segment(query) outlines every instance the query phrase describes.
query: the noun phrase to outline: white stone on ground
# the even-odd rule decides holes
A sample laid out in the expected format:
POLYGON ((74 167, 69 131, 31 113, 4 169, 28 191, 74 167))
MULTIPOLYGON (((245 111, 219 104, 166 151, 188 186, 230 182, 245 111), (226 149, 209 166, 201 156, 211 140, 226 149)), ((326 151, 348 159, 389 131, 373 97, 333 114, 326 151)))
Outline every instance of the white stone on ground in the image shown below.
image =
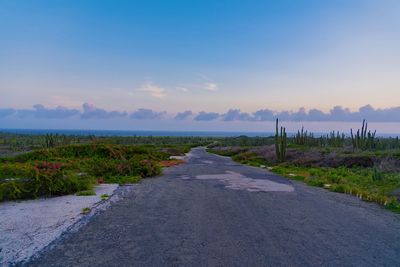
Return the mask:
POLYGON ((105 194, 112 195, 118 185, 114 184, 103 184, 94 188, 96 195, 90 196, 79 196, 71 195, 49 198, 45 198, 33 200, 27 200, 15 202, 11 201, 0 203, 0 266, 7 265, 27 259, 45 247, 62 234, 69 227, 78 221, 83 216, 82 209, 87 207, 92 208, 101 201, 101 195, 105 194))

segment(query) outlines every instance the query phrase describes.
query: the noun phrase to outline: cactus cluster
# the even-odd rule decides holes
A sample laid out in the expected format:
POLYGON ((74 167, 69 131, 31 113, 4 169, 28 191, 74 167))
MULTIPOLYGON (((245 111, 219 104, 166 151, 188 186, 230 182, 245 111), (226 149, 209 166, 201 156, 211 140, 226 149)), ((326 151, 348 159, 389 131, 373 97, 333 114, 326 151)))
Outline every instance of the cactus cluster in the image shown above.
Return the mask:
POLYGON ((351 129, 351 136, 353 148, 362 149, 368 149, 375 148, 377 144, 377 141, 375 137, 376 133, 376 129, 374 132, 368 131, 368 124, 364 119, 362 125, 361 131, 359 128, 356 133, 357 134, 353 134, 353 129, 351 129))
POLYGON ((275 146, 277 161, 280 162, 284 162, 286 158, 287 140, 287 136, 285 127, 280 126, 280 132, 279 129, 279 122, 277 118, 276 120, 276 127, 275 142, 275 146))
POLYGON ((302 130, 298 130, 291 140, 293 144, 300 145, 312 146, 321 147, 343 147, 345 144, 346 138, 345 134, 338 131, 337 132, 333 131, 326 135, 323 135, 319 137, 315 137, 313 133, 306 130, 305 131, 303 126, 301 129, 302 130))
POLYGON ((299 129, 298 131, 294 137, 293 139, 293 143, 298 145, 302 145, 311 144, 314 139, 314 136, 312 132, 308 133, 308 132, 306 129, 305 131, 303 126, 300 131, 299 129))
POLYGON ((61 145, 66 145, 71 143, 71 141, 67 136, 58 134, 46 134, 44 137, 44 147, 47 148, 52 148, 61 145))
POLYGON ((334 147, 342 147, 344 146, 346 137, 344 133, 340 133, 339 131, 335 132, 336 131, 331 131, 326 137, 327 142, 327 146, 334 147))

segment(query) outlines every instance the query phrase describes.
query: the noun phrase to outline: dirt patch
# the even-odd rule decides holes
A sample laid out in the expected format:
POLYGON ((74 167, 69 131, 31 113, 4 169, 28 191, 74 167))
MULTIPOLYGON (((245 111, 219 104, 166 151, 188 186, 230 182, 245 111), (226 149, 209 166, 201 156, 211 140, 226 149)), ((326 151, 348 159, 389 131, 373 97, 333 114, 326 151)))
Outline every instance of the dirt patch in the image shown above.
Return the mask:
POLYGON ((160 151, 163 152, 164 152, 171 155, 181 155, 181 156, 185 154, 183 153, 178 149, 174 148, 161 148, 160 151))
POLYGON ((178 165, 185 163, 185 161, 183 160, 175 159, 171 159, 173 160, 168 160, 160 161, 159 163, 161 167, 170 167, 178 165))

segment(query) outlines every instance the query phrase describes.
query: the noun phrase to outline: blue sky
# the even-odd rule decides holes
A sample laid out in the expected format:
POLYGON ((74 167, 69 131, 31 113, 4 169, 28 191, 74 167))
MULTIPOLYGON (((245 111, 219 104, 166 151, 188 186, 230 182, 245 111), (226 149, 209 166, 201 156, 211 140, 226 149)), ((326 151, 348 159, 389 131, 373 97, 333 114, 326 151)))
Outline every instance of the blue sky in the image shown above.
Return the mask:
POLYGON ((356 122, 365 117, 376 122, 391 122, 390 131, 399 131, 400 105, 400 63, 400 2, 393 0, 333 0, 219 1, 215 0, 171 1, 88 1, 24 1, 0 0, 0 122, 2 127, 57 128, 66 127, 70 128, 153 129, 240 130, 244 128, 254 130, 265 129, 265 124, 277 116, 297 123, 318 121, 322 129, 332 127, 332 121, 356 122))

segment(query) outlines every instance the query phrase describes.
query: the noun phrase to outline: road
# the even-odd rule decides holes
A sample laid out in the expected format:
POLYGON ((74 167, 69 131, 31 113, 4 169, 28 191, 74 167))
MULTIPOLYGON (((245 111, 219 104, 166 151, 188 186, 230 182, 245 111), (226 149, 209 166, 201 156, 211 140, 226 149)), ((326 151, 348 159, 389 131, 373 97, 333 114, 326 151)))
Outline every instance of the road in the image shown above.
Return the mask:
POLYGON ((400 216, 383 209, 375 204, 363 202, 354 197, 336 193, 290 181, 264 170, 234 163, 231 159, 209 154, 202 148, 196 148, 191 151, 187 164, 166 169, 161 177, 147 179, 140 183, 124 198, 93 218, 77 232, 67 235, 53 248, 29 264, 29 266, 400 266, 400 216))

